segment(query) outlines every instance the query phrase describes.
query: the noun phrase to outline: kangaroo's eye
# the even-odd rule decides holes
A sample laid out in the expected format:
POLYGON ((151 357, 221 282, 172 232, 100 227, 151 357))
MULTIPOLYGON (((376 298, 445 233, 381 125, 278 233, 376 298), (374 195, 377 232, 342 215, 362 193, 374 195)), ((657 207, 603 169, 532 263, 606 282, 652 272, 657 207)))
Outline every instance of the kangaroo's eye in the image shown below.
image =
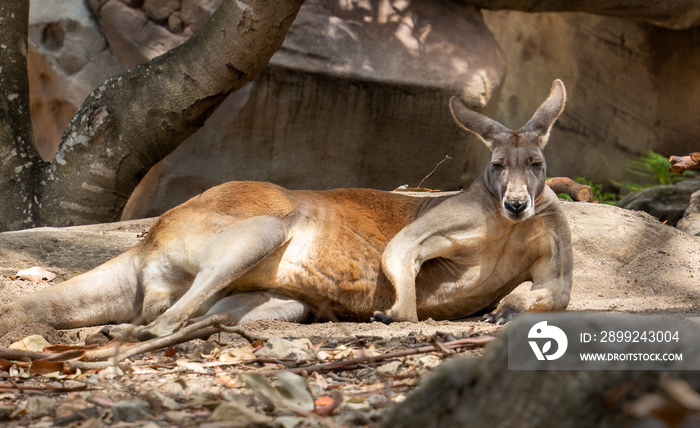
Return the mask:
POLYGON ((538 169, 542 167, 543 166, 542 162, 533 162, 531 165, 532 168, 538 169))
POLYGON ((499 172, 503 170, 504 168, 504 166, 502 164, 498 163, 492 163, 491 166, 493 171, 495 172, 499 172))

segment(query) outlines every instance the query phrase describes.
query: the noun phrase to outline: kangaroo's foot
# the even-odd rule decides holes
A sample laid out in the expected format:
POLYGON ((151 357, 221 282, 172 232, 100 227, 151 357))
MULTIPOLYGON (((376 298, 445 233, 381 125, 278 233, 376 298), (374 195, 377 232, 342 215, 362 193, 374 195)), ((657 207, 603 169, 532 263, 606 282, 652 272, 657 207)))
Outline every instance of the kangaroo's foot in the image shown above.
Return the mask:
POLYGON ((414 307, 413 310, 398 310, 393 308, 386 311, 375 311, 372 317, 372 320, 381 322, 385 324, 389 324, 393 322, 418 322, 418 317, 414 307))

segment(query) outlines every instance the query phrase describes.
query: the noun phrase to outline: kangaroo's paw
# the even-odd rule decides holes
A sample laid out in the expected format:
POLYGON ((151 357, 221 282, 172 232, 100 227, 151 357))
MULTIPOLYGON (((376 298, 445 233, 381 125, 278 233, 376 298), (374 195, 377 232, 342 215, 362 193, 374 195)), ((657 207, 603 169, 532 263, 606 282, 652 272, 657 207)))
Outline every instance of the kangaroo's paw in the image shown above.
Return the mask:
POLYGON ((383 312, 379 311, 374 312, 373 316, 373 320, 379 321, 385 324, 388 324, 392 322, 418 322, 418 318, 417 314, 415 310, 403 311, 399 311, 392 308, 388 310, 383 312))
POLYGON ((136 338, 140 341, 144 341, 156 338, 161 337, 167 336, 178 330, 183 324, 173 324, 165 322, 160 322, 157 320, 152 323, 146 326, 138 327, 136 334, 136 338))
POLYGON ((510 321, 522 312, 506 308, 499 308, 490 313, 484 314, 481 320, 482 322, 491 323, 499 325, 503 325, 510 321))
POLYGON ((113 339, 120 340, 125 342, 144 341, 159 337, 167 336, 177 330, 180 326, 173 326, 164 322, 158 323, 157 321, 145 326, 129 324, 122 324, 112 327, 107 334, 113 339))
MULTIPOLYGON (((99 334, 105 335, 112 339, 127 342, 131 342, 138 341, 137 334, 137 329, 140 327, 132 324, 125 323, 103 329, 99 334)), ((91 341, 97 340, 97 338, 91 338, 91 341)))
POLYGON ((377 321, 383 323, 387 325, 391 323, 393 320, 384 312, 379 311, 375 311, 372 317, 371 316, 371 321, 377 321))

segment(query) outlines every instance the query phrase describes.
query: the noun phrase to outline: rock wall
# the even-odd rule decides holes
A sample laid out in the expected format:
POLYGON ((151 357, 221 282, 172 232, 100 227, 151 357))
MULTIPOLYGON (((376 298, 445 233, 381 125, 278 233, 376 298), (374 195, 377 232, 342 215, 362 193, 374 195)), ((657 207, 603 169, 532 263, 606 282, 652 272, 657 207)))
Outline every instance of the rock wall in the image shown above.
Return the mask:
POLYGON ((638 177, 625 172, 625 162, 650 149, 666 155, 687 153, 697 149, 700 127, 697 116, 700 112, 700 82, 696 77, 700 71, 700 52, 695 48, 700 40, 700 32, 696 26, 686 30, 671 30, 632 20, 579 13, 529 13, 504 11, 484 11, 485 21, 506 53, 508 69, 498 110, 498 119, 508 126, 520 126, 539 102, 538 90, 556 78, 561 78, 567 86, 569 101, 552 134, 552 143, 546 150, 550 175, 585 176, 601 184, 609 184, 609 179, 640 181, 638 177))
POLYGON ((458 188, 480 174, 487 155, 480 143, 470 139, 454 125, 446 103, 451 95, 458 94, 473 108, 484 109, 502 80, 505 66, 501 51, 475 9, 428 1, 414 1, 398 9, 384 9, 334 2, 309 1, 305 4, 282 46, 260 78, 228 98, 203 127, 147 176, 125 210, 124 219, 158 214, 213 185, 229 180, 265 180, 291 188, 371 187, 389 190, 404 184, 417 185, 446 154, 454 158, 428 185, 440 188, 458 188))
MULTIPOLYGON (((506 64, 501 50, 486 26, 479 11, 472 6, 420 0, 389 6, 371 3, 323 2, 307 1, 283 45, 261 78, 229 97, 207 124, 146 177, 125 210, 124 218, 155 215, 216 184, 231 180, 268 180, 292 188, 324 188, 358 186, 391 189, 403 184, 417 185, 446 154, 454 158, 427 185, 454 189, 480 175, 488 152, 453 124, 447 105, 450 96, 457 94, 472 108, 484 109, 502 82, 506 64)), ((109 0, 89 2, 92 14, 100 20, 82 26, 99 29, 104 33, 91 36, 110 48, 111 62, 105 76, 158 55, 182 43, 208 18, 220 1, 109 0)), ((52 28, 66 33, 72 22, 60 18, 55 22, 32 18, 33 44, 42 48, 42 35, 52 28)), ((55 67, 55 62, 72 61, 66 46, 55 47, 51 57, 29 71, 35 74, 43 67, 55 67)), ((48 139, 45 158, 50 159, 60 137, 61 126, 56 125, 48 139)), ((56 112, 66 122, 78 106, 73 102, 56 112)), ((50 79, 51 87, 64 87, 65 77, 60 69, 50 79)), ((98 82, 89 80, 73 98, 82 99, 98 82)), ((48 0, 33 0, 35 11, 48 0)), ((64 8, 80 9, 82 2, 74 2, 64 8)), ((78 41, 71 43, 71 49, 82 49, 78 41)), ((54 92, 43 96, 58 97, 54 92)), ((90 16, 84 9, 79 14, 90 16)))
MULTIPOLYGON (((650 10, 634 2, 625 13, 618 1, 588 2, 481 0, 464 0, 462 4, 418 0, 407 2, 356 2, 308 0, 283 45, 261 77, 228 98, 206 125, 146 176, 124 211, 124 219, 155 215, 218 183, 231 180, 268 180, 291 188, 324 188, 358 186, 390 189, 403 184, 416 185, 446 154, 453 157, 426 186, 452 190, 466 185, 481 173, 489 152, 453 125, 446 102, 453 93, 512 128, 521 127, 544 98, 554 78, 565 81, 570 99, 547 148, 549 175, 584 176, 604 184, 614 180, 638 180, 625 172, 625 162, 648 148, 664 154, 681 154, 697 149, 700 122, 694 119, 700 107, 700 81, 694 78, 700 70, 699 31, 694 27, 699 9, 691 2, 659 2, 650 10), (474 6, 535 11, 583 10, 633 19, 577 13, 533 13, 485 10, 480 13, 474 6)), ((162 53, 184 41, 202 25, 221 0, 139 0, 69 1, 31 0, 29 57, 33 119, 37 142, 43 157, 50 160, 66 125, 85 96, 108 76, 162 53)))

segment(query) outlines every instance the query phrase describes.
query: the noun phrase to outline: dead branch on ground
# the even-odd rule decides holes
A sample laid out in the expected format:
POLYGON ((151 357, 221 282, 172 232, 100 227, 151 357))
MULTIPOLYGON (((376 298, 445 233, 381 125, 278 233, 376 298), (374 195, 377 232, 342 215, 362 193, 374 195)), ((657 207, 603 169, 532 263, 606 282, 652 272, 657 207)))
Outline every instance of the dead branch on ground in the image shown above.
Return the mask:
POLYGON ((584 202, 591 202, 593 194, 591 187, 587 185, 581 184, 567 177, 554 177, 546 180, 545 184, 551 188, 556 194, 565 193, 575 201, 584 202))
MULTIPOLYGON (((372 364, 391 359, 413 355, 432 352, 441 352, 437 347, 431 345, 422 347, 399 351, 389 352, 381 355, 355 358, 341 361, 337 361, 293 368, 287 368, 280 370, 273 370, 258 372, 265 376, 272 376, 282 371, 289 371, 293 373, 298 374, 305 372, 309 373, 316 372, 325 372, 339 370, 349 370, 356 369, 360 365, 372 364)), ((496 339, 492 336, 482 336, 480 337, 468 338, 442 343, 441 346, 445 349, 454 349, 472 346, 482 346, 496 339)))
POLYGON ((67 369, 98 370, 117 365, 121 362, 135 355, 142 354, 177 345, 195 339, 205 339, 212 335, 221 331, 240 335, 250 342, 254 342, 257 338, 253 337, 237 326, 224 326, 225 317, 216 315, 192 324, 168 336, 156 338, 144 342, 128 343, 114 341, 103 347, 96 348, 88 346, 79 351, 79 347, 62 353, 24 351, 4 348, 0 348, 0 359, 13 360, 41 360, 55 362, 62 362, 67 369))

